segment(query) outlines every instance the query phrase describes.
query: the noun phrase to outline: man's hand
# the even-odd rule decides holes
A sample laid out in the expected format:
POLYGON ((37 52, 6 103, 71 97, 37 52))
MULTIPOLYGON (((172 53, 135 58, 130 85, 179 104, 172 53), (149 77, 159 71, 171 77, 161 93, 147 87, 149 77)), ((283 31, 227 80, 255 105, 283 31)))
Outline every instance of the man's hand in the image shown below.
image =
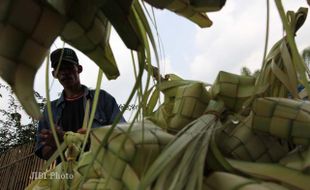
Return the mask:
MULTIPOLYGON (((40 133, 39 135, 42 140, 41 139, 41 144, 44 145, 44 146, 42 150, 42 155, 44 159, 48 160, 52 155, 55 152, 56 148, 56 144, 51 130, 43 129, 40 133)), ((59 141, 62 142, 63 140, 64 132, 60 127, 56 127, 56 131, 59 141)))
POLYGON ((82 134, 86 134, 87 130, 88 129, 86 129, 81 128, 77 130, 77 133, 82 134))
MULTIPOLYGON (((51 130, 44 129, 40 132, 39 136, 41 137, 41 144, 45 146, 43 147, 42 151, 42 155, 44 159, 48 160, 56 150, 56 144, 51 130)), ((58 138, 60 142, 63 142, 64 133, 65 133, 60 127, 56 127, 56 131, 58 138)), ((81 129, 83 128, 79 129, 78 129, 77 133, 84 134, 86 134, 87 129, 81 129)))
MULTIPOLYGON (((42 139, 41 144, 47 146, 51 146, 49 147, 55 148, 56 146, 55 140, 54 138, 51 130, 44 129, 42 130, 41 131, 39 135, 41 138, 42 139)), ((56 127, 56 131, 59 141, 62 142, 63 140, 64 132, 60 127, 56 127)))

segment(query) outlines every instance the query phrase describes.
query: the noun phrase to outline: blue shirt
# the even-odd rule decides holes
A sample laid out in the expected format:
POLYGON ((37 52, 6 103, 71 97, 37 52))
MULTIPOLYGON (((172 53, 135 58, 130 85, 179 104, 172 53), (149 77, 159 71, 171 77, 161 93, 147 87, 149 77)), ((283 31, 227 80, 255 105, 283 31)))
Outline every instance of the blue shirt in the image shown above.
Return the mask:
MULTIPOLYGON (((102 127, 103 126, 112 124, 115 118, 120 111, 118 106, 114 97, 105 91, 104 90, 100 90, 97 107, 96 110, 92 126, 92 128, 102 127)), ((46 107, 43 113, 43 119, 39 120, 39 125, 37 130, 36 141, 36 146, 35 151, 36 155, 42 158, 42 151, 43 145, 41 145, 41 139, 39 135, 42 129, 50 129, 50 123, 48 117, 47 109, 46 107)), ((62 95, 57 99, 51 102, 51 106, 53 117, 53 122, 61 128, 61 120, 62 112, 65 106, 64 92, 62 92, 62 95)), ((86 103, 89 98, 90 101, 90 111, 95 93, 95 90, 89 90, 87 87, 83 86, 84 90, 84 94, 83 99, 84 108, 86 107, 86 103)), ((122 116, 119 122, 126 122, 122 116)))

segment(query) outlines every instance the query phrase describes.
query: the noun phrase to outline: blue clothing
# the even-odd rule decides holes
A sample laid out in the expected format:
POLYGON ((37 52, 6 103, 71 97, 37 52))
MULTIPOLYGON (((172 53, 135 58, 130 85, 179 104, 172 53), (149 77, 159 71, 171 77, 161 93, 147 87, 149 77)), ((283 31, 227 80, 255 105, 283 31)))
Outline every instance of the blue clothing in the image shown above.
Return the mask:
MULTIPOLYGON (((92 126, 92 128, 102 127, 103 126, 112 124, 115 118, 120 111, 118 106, 114 97, 105 91, 104 90, 100 90, 97 107, 96 110, 92 126)), ((57 99, 51 102, 51 106, 53 117, 53 123, 62 128, 60 119, 61 121, 62 112, 65 106, 64 92, 62 92, 62 95, 57 99)), ((43 113, 43 119, 39 120, 39 125, 37 130, 36 141, 36 146, 35 151, 36 155, 42 158, 42 151, 43 145, 41 145, 41 139, 39 135, 42 129, 50 129, 50 124, 46 107, 43 113)), ((87 87, 83 86, 84 90, 84 95, 83 100, 84 108, 86 107, 86 103, 89 98, 90 101, 90 111, 95 93, 95 90, 89 90, 87 87)), ((120 122, 126 122, 122 116, 120 122)))

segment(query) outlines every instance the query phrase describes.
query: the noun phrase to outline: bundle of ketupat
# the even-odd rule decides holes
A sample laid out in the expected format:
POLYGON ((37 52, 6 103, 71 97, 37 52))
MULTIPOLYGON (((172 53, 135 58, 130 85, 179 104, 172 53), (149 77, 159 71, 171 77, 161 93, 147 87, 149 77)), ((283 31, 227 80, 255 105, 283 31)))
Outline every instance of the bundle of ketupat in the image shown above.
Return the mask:
POLYGON ((205 160, 208 155, 208 148, 211 141, 211 137, 215 130, 217 128, 221 126, 220 117, 224 109, 223 103, 214 101, 211 100, 205 110, 204 114, 197 119, 188 124, 185 128, 178 132, 176 136, 166 145, 164 149, 147 171, 141 181, 139 188, 142 190, 150 188, 155 190, 170 189, 201 190, 203 187, 203 180, 205 160), (190 180, 188 180, 188 176, 190 176, 190 180))
POLYGON ((164 94, 164 101, 162 105, 153 113, 150 119, 156 123, 161 127, 173 133, 177 132, 183 128, 189 123, 197 118, 203 114, 207 106, 210 99, 210 96, 206 89, 206 85, 198 81, 194 81, 184 80, 174 75, 170 75, 170 78, 166 80, 161 82, 158 87, 160 91, 164 94))
MULTIPOLYGON (((132 136, 125 131, 120 132, 121 129, 115 129, 107 143, 104 143, 105 135, 109 133, 107 128, 101 133, 98 128, 98 134, 92 134, 92 140, 96 146, 91 148, 93 150, 82 155, 83 159, 79 162, 79 166, 76 166, 73 161, 76 155, 76 150, 73 145, 68 149, 73 151, 73 155, 70 163, 64 163, 56 168, 57 173, 65 172, 74 173, 76 182, 70 181, 59 182, 55 180, 51 182, 47 180, 42 183, 44 188, 62 189, 69 186, 73 189, 77 189, 81 186, 86 189, 98 189, 108 187, 115 189, 121 188, 134 189, 138 188, 145 189, 153 185, 158 189, 201 189, 202 187, 204 164, 213 164, 213 162, 205 162, 205 157, 210 158, 208 150, 210 141, 212 151, 216 145, 212 144, 212 137, 216 128, 219 128, 220 124, 219 120, 222 110, 215 111, 216 105, 222 105, 205 99, 204 85, 196 82, 179 81, 176 89, 173 84, 166 93, 169 101, 169 106, 162 110, 169 112, 167 119, 163 111, 160 117, 165 118, 164 122, 169 121, 164 128, 166 128, 176 123, 178 127, 183 125, 185 128, 177 134, 175 138, 155 127, 156 134, 145 128, 141 128, 142 124, 136 123, 137 132, 132 136), (190 121, 186 119, 184 123, 180 122, 169 122, 175 116, 176 120, 183 120, 184 116, 182 114, 188 115, 187 106, 181 106, 185 102, 190 102, 190 106, 200 103, 210 104, 213 109, 209 109, 206 113, 197 119, 186 125, 190 121), (162 133, 167 144, 166 148, 159 154, 163 147, 158 144, 158 138, 157 133, 162 133), (136 150, 133 145, 134 140, 137 140, 138 148, 143 150, 135 155, 136 150), (178 87, 181 95, 185 94, 190 95, 184 98, 180 96, 177 98, 178 87), (190 91, 199 92, 197 95, 187 94, 187 87, 190 91), (97 150, 100 150, 98 158, 96 155, 97 150), (146 142, 151 142, 152 146, 148 146, 146 142), (188 180, 188 175, 190 175, 192 180, 188 180), (99 142, 104 145, 99 147, 99 142), (148 133, 151 137, 147 139, 148 133)), ((306 129, 304 134, 302 129, 308 128, 310 122, 305 118, 309 112, 301 106, 303 109, 297 106, 299 102, 286 103, 287 100, 277 100, 271 100, 269 108, 274 108, 283 113, 288 112, 290 116, 284 118, 281 122, 285 126, 283 132, 281 126, 277 127, 266 125, 278 120, 278 116, 272 111, 267 113, 273 113, 265 117, 265 113, 255 112, 255 108, 259 103, 254 104, 254 115, 251 124, 243 123, 236 127, 234 125, 232 132, 228 131, 226 135, 233 135, 228 138, 241 138, 236 142, 232 142, 233 147, 228 147, 228 149, 226 153, 232 157, 246 160, 261 161, 274 161, 278 160, 284 152, 277 154, 271 159, 261 159, 260 152, 265 158, 273 148, 264 146, 265 140, 257 141, 262 135, 257 135, 257 131, 274 135, 280 138, 289 138, 293 143, 302 144, 304 149, 284 157, 280 160, 280 164, 260 163, 254 163, 234 160, 222 157, 232 170, 230 172, 248 177, 249 176, 257 181, 266 180, 285 185, 285 187, 297 189, 306 189, 310 186, 309 175, 310 157, 309 144, 309 136, 306 129), (258 151, 244 151, 248 146, 248 149, 256 149, 256 142, 258 146, 258 151), (293 111, 297 110, 302 111, 301 116, 293 111), (234 153, 233 148, 241 150, 234 153), (291 114, 297 118, 290 118, 291 114), (246 141, 249 138, 253 138, 253 140, 246 141), (288 125, 289 121, 293 125, 288 125), (252 130, 248 129, 252 126, 252 130), (296 130, 293 129, 297 126, 296 130)), ((227 86, 228 88, 220 89, 214 98, 224 101, 229 111, 238 112, 242 109, 243 104, 249 96, 248 93, 252 90, 245 89, 239 92, 240 82, 236 82, 228 85, 228 81, 227 86), (228 92, 222 97, 218 96, 222 90, 225 92, 230 87, 234 90, 228 92), (231 93, 235 93, 233 97, 228 96, 231 93)), ((4 7, 1 11, 1 40, 12 34, 3 32, 11 28, 15 29, 15 20, 11 18, 17 5, 22 2, 23 6, 27 8, 28 13, 32 5, 43 1, 31 1, 30 5, 24 4, 24 1, 15 0, 17 1, 4 1, 4 7)), ((236 187, 234 181, 230 181, 226 182, 227 177, 220 175, 222 179, 215 183, 211 170, 204 173, 208 175, 207 181, 212 182, 218 186, 225 183, 229 188, 247 187, 252 188, 245 183, 253 183, 253 181, 243 180, 236 187)), ((126 9, 130 6, 131 1, 119 1, 108 0, 104 2, 111 18, 114 10, 120 10, 127 14, 126 9), (111 9, 108 9, 106 5, 111 5, 111 9)), ((6 76, 8 80, 12 78, 16 64, 6 61, 3 67, 5 71, 10 71, 10 75, 0 74, 6 76)), ((132 43, 134 47, 136 40, 130 41, 132 36, 122 33, 127 46, 132 43)), ((187 13, 193 13, 179 2, 175 1, 176 5, 180 5, 185 8, 183 14, 188 17, 187 13)), ((122 24, 118 23, 118 31, 120 34, 128 29, 122 29, 122 24)), ((5 43, 1 43, 1 51, 6 52, 5 43)), ((278 189, 285 189, 283 188, 273 184, 271 188, 278 189)), ((132 24, 125 13, 126 24, 132 24)), ((62 14, 58 15, 60 19, 55 21, 64 21, 62 14)), ((50 9, 48 5, 42 4, 43 9, 50 9)), ((85 34, 91 31, 82 27, 85 34)), ((244 86, 249 86, 252 82, 246 82, 244 86)), ((79 18, 74 18, 76 22, 80 24, 79 18)), ((270 98, 265 98, 266 102, 270 101, 270 98)), ((72 18, 69 15, 65 20, 72 18)), ((234 81, 235 76, 229 79, 234 81)), ((202 108, 197 109, 199 114, 202 108)), ((133 24, 128 27, 133 29, 133 24)), ((31 20, 31 16, 25 17, 31 20)), ((56 25, 65 27, 64 23, 61 25, 56 25)), ((288 95, 284 91, 283 96, 288 95)), ((56 2, 66 2, 61 0, 56 2)), ((79 1, 82 6, 83 1, 79 1)), ((125 14, 120 14, 121 18, 125 14)), ((279 92, 274 95, 279 96, 279 92)), ((131 130, 135 132, 135 127, 131 130)), ((30 24, 26 23, 27 28, 30 24)), ((114 24, 118 22, 117 18, 114 24)), ((263 186, 267 183, 261 183, 263 186)), ((91 42, 99 42, 95 40, 91 42)), ((255 186, 251 189, 259 187, 255 186)))
POLYGON ((250 179, 243 178, 249 176, 260 183, 253 186, 247 186, 251 189, 268 187, 272 189, 284 189, 288 188, 299 189, 306 189, 310 186, 309 175, 309 144, 310 136, 307 131, 310 127, 310 104, 308 101, 294 100, 274 97, 272 98, 259 98, 254 101, 251 114, 242 122, 238 125, 231 124, 226 126, 217 133, 216 140, 218 149, 211 145, 211 152, 220 151, 213 154, 217 160, 217 164, 223 165, 221 167, 207 166, 216 171, 227 171, 235 175, 222 173, 220 174, 214 173, 207 177, 205 181, 206 189, 226 189, 237 188, 238 184, 243 187, 247 182, 252 183, 250 179), (290 153, 285 140, 295 144, 304 145, 295 147, 290 153), (242 175, 242 178, 236 175, 242 175), (218 183, 218 187, 214 186, 218 183), (238 181, 232 181, 233 179, 238 181))
MULTIPOLYGON (((110 132, 110 127, 91 129, 91 144, 90 151, 83 154, 79 163, 68 167, 67 161, 52 172, 66 173, 70 169, 74 175, 73 181, 42 180, 33 183, 37 186, 30 186, 29 189, 36 189, 33 187, 45 187, 51 189, 58 189, 65 188, 68 184, 71 188, 96 189, 109 188, 114 190, 121 189, 148 189, 151 185, 153 189, 165 189, 171 187, 178 189, 219 189, 245 186, 251 189, 266 187, 279 190, 293 187, 299 189, 304 189, 310 185, 309 175, 301 171, 307 171, 304 164, 307 159, 306 152, 297 152, 286 157, 287 151, 280 146, 273 137, 264 136, 256 133, 252 127, 259 124, 259 119, 254 121, 255 116, 250 115, 245 121, 236 126, 226 128, 229 135, 227 139, 222 136, 219 140, 225 144, 224 146, 219 145, 221 151, 226 157, 225 150, 220 147, 234 149, 229 156, 237 159, 251 161, 247 162, 230 159, 223 157, 224 161, 232 169, 226 170, 231 174, 214 172, 220 170, 209 165, 215 162, 209 162, 210 154, 209 145, 213 150, 212 137, 217 129, 221 129, 220 116, 225 109, 222 103, 211 100, 204 114, 189 124, 175 136, 170 135, 148 120, 134 123, 131 129, 130 124, 120 124, 113 131, 105 143, 106 135, 110 132), (264 162, 278 162, 282 165, 277 164, 261 163, 264 162), (188 175, 192 177, 191 183, 186 180, 188 175), (240 140, 235 143, 234 138, 240 140), (204 165, 210 169, 206 171, 204 165), (232 147, 228 146, 231 141, 232 147), (234 151, 239 149, 242 151, 234 151), (278 148, 283 150, 276 150, 278 148)), ((277 99, 273 98, 271 104, 276 106, 267 106, 268 108, 277 110, 277 101, 283 103, 284 99, 277 99)), ((306 114, 291 120, 292 124, 299 118, 310 118, 306 114)), ((289 100, 291 104, 296 106, 301 101, 289 100)), ((266 105, 255 102, 252 111, 257 111, 256 105, 266 105)), ((263 98, 256 101, 270 101, 270 98, 263 98)), ((73 150, 70 155, 78 155, 73 150)), ((77 156, 72 156, 71 161, 77 156)), ((275 115, 273 113, 269 119, 275 115)), ((218 161, 223 163, 223 159, 218 161)), ((303 113, 300 108, 299 112, 303 113)))
POLYGON ((66 157, 67 161, 61 163, 54 169, 45 173, 46 178, 35 180, 27 189, 31 190, 40 189, 83 189, 87 190, 102 189, 111 189, 115 190, 124 189, 135 190, 139 186, 140 182, 148 168, 156 159, 161 152, 163 148, 167 144, 173 139, 173 136, 165 132, 160 128, 147 120, 135 123, 132 127, 130 124, 119 124, 113 131, 107 140, 107 144, 103 144, 103 140, 112 128, 107 127, 92 129, 91 134, 91 141, 90 150, 84 153, 77 163, 76 159, 79 152, 80 145, 84 138, 84 135, 68 132, 71 134, 66 133, 65 138, 65 142, 68 146, 66 157), (50 176, 55 174, 60 176, 65 174, 67 178, 58 180, 50 176), (68 142, 67 138, 75 140, 68 142))
POLYGON ((90 151, 84 154, 77 168, 80 175, 85 176, 85 183, 83 183, 81 187, 85 189, 105 188, 114 190, 125 189, 134 190, 139 186, 140 182, 150 165, 154 162, 165 146, 167 144, 173 139, 173 136, 168 134, 148 120, 144 120, 143 122, 137 122, 130 126, 130 124, 120 124, 115 128, 107 141, 107 144, 103 144, 103 140, 111 129, 108 127, 93 129, 91 133, 91 142, 90 151), (95 159, 94 163, 92 166, 92 159, 95 159), (95 156, 98 150, 98 154, 95 158, 95 156), (90 167, 89 173, 88 171, 88 167, 90 167))

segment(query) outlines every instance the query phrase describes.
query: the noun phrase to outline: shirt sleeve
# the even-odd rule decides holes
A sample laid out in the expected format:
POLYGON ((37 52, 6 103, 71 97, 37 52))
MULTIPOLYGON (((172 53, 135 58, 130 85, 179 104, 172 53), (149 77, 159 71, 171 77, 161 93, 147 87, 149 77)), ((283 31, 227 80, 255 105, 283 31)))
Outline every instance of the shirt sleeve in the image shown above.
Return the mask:
MULTIPOLYGON (((111 124, 113 123, 116 118, 117 115, 120 114, 120 110, 118 105, 114 97, 108 93, 104 91, 102 92, 104 92, 103 96, 103 100, 104 101, 100 102, 104 104, 104 109, 108 118, 108 123, 111 124)), ((125 123, 126 121, 122 115, 119 122, 120 123, 125 123)))
POLYGON ((49 127, 47 115, 46 109, 45 107, 43 114, 43 118, 40 120, 39 121, 38 127, 36 131, 36 135, 35 150, 35 154, 42 159, 44 159, 42 155, 42 150, 44 146, 44 145, 41 144, 41 139, 39 135, 42 129, 49 129, 49 127))

